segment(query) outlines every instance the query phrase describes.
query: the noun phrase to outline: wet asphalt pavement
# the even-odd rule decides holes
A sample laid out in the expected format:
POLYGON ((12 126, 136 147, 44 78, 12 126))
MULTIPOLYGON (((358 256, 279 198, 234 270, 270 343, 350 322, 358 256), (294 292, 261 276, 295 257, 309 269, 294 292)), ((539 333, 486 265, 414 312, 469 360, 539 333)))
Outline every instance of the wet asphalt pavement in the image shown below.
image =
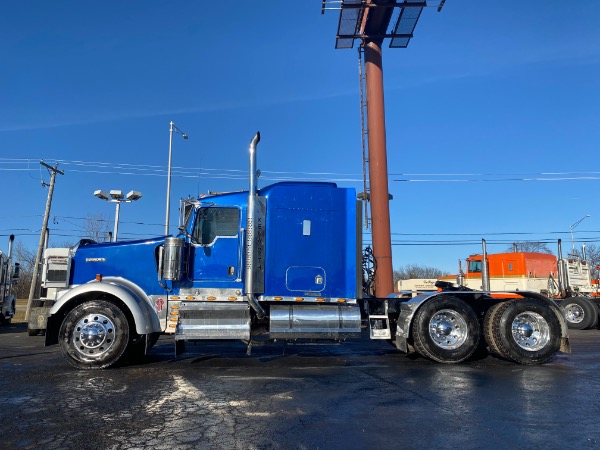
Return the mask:
POLYGON ((17 449, 111 449, 128 448, 293 449, 460 448, 575 449, 600 448, 600 330, 571 332, 572 354, 561 354, 543 366, 521 366, 491 357, 452 366, 406 357, 385 342, 360 339, 337 345, 287 345, 279 343, 253 348, 252 356, 246 356, 246 346, 236 342, 188 345, 188 353, 173 359, 173 343, 163 336, 143 363, 100 371, 78 371, 67 364, 57 346, 43 348, 43 336, 29 337, 23 324, 0 328, 0 448, 17 449))

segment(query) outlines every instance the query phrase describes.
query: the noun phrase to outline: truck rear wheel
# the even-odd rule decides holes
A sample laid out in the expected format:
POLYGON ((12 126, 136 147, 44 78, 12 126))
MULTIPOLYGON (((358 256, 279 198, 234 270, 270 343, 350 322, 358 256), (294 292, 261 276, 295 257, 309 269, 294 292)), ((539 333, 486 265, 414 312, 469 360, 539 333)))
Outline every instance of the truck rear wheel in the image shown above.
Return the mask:
POLYGON ((429 301, 417 311, 412 328, 412 335, 416 351, 425 357, 441 363, 458 363, 467 359, 474 353, 478 346, 480 335, 478 318, 472 308, 465 302, 455 297, 445 296, 439 296, 429 301))
POLYGON ((493 334, 493 325, 495 316, 500 308, 503 306, 503 303, 498 303, 489 308, 485 315, 484 320, 484 336, 489 348, 491 353, 497 354, 499 356, 506 357, 502 353, 495 340, 493 334))
POLYGON ((598 322, 598 310, 595 304, 587 298, 583 297, 569 297, 562 301, 562 309, 569 328, 582 330, 592 328, 596 326, 598 322))
POLYGON ((492 329, 493 339, 500 355, 521 364, 531 365, 544 363, 550 359, 560 350, 561 329, 559 320, 549 306, 537 300, 525 298, 502 303, 496 312, 492 320, 492 329))
POLYGON ((64 319, 59 330, 59 341, 62 353, 73 366, 82 369, 99 369, 108 367, 117 363, 127 348, 129 341, 129 323, 123 312, 115 305, 109 302, 101 300, 92 300, 79 305, 69 312, 64 319))

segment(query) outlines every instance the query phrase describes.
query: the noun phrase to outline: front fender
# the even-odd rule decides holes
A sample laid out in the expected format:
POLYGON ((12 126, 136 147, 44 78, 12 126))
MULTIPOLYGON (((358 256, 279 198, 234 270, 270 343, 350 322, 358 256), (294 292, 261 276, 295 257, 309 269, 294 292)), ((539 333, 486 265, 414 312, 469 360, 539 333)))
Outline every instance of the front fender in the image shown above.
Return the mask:
POLYGON ((46 334, 46 345, 58 344, 58 330, 63 319, 70 310, 87 299, 93 299, 103 295, 107 295, 116 298, 127 308, 134 320, 136 333, 143 335, 162 332, 159 319, 146 294, 135 284, 121 277, 107 277, 102 281, 91 281, 68 290, 54 305, 49 312, 46 334))

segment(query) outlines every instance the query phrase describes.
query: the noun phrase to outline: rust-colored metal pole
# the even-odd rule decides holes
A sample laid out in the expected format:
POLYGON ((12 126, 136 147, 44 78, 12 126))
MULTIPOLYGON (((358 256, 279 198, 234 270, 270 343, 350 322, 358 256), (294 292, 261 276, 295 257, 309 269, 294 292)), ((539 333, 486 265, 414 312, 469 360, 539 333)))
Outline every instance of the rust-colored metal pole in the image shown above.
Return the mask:
POLYGON ((393 276, 391 246, 388 181, 386 143, 382 58, 381 42, 373 41, 366 41, 364 48, 367 101, 368 137, 370 196, 372 223, 372 235, 373 251, 376 262, 375 285, 375 295, 381 298, 393 293, 393 276))

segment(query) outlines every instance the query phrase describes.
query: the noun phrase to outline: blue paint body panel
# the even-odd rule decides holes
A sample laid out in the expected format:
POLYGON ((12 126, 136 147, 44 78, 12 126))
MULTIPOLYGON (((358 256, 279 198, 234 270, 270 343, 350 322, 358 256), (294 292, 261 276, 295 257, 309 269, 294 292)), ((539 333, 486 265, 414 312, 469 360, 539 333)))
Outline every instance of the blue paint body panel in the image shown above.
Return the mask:
POLYGON ((125 278, 136 284, 149 295, 162 294, 166 291, 158 284, 155 252, 157 247, 165 242, 163 237, 144 240, 124 241, 113 243, 96 243, 92 244, 80 243, 71 263, 71 273, 70 284, 80 285, 96 278, 96 274, 100 274, 104 277, 113 276, 125 278))
MULTIPOLYGON (((243 289, 243 234, 241 230, 245 227, 247 202, 247 192, 234 193, 217 195, 202 198, 201 208, 234 208, 239 210, 239 220, 237 226, 238 231, 236 236, 225 237, 217 237, 214 243, 205 246, 192 243, 190 237, 194 231, 195 222, 198 217, 198 208, 194 211, 187 227, 187 241, 189 245, 187 251, 187 257, 189 264, 189 269, 184 280, 178 286, 185 288, 196 288, 243 289), (229 267, 233 267, 233 274, 229 274, 229 267)), ((184 233, 179 236, 185 238, 184 233)))
MULTIPOLYGON (((258 192, 266 201, 266 222, 264 296, 291 296, 337 298, 357 298, 357 245, 356 198, 354 189, 340 188, 332 183, 306 183, 284 182, 265 187, 258 192)), ((246 225, 247 192, 202 197, 200 206, 195 208, 187 225, 186 232, 178 236, 185 239, 186 272, 180 282, 172 282, 173 294, 177 294, 181 288, 234 288, 244 291, 244 229, 246 225), (238 211, 238 224, 231 220, 226 236, 222 236, 207 244, 194 241, 191 237, 201 210, 207 212, 207 208, 228 208, 232 211, 238 211)), ((71 284, 82 284, 94 279, 96 275, 123 277, 136 284, 149 295, 158 295, 166 293, 157 280, 156 250, 164 242, 165 236, 151 239, 94 244, 80 243, 72 262, 71 284)))
POLYGON ((278 183, 262 189, 259 194, 267 198, 266 230, 265 295, 274 296, 311 296, 336 298, 356 298, 356 244, 356 197, 354 189, 338 188, 334 183, 278 183), (316 280, 320 275, 324 280, 316 280))

